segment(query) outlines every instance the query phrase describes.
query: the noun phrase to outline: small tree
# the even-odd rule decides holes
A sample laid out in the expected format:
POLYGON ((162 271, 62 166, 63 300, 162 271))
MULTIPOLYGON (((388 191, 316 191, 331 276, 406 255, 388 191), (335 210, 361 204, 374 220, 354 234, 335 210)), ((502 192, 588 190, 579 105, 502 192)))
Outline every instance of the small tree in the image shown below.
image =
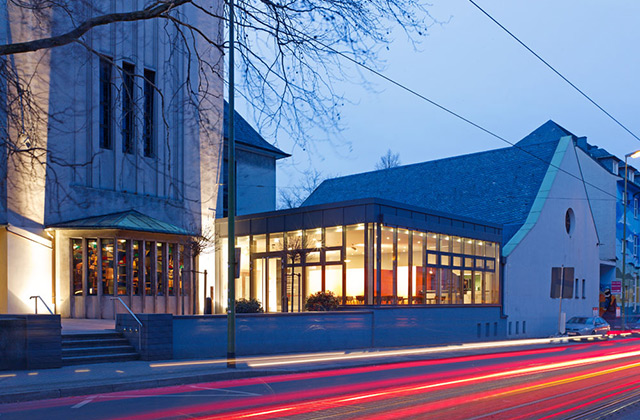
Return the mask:
POLYGON ((375 168, 377 170, 387 169, 400 166, 401 162, 399 157, 399 153, 393 153, 389 148, 385 155, 381 156, 378 162, 376 163, 375 168))
POLYGON ((254 298, 248 299, 241 298, 241 299, 236 300, 235 305, 235 313, 263 313, 264 311, 262 307, 261 302, 254 298))
POLYGON ((311 295, 306 299, 305 306, 305 311, 333 311, 337 309, 340 304, 340 299, 334 295, 332 291, 323 292, 321 291, 311 295))

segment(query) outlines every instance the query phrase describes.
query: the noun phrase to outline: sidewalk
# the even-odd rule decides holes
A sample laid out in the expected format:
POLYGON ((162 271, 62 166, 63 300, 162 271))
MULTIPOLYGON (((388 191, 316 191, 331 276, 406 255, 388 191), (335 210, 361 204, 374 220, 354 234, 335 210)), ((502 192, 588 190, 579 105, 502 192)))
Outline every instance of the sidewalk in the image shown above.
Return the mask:
POLYGON ((514 341, 460 344, 436 347, 364 350, 238 358, 237 368, 227 368, 227 359, 183 360, 174 360, 154 362, 140 361, 69 366, 60 368, 28 371, 0 371, 0 403, 16 402, 122 391, 212 381, 350 367, 375 365, 420 359, 439 359, 457 356, 475 355, 538 348, 544 348, 573 343, 575 339, 559 338, 518 340, 514 341))

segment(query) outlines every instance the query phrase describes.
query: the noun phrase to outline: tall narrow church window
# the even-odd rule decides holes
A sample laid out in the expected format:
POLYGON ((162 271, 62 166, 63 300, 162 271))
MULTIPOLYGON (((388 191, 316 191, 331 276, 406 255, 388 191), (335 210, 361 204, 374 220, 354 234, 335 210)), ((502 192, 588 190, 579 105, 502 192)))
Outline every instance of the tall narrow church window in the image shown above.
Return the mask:
POLYGON ((122 103, 122 149, 123 153, 132 154, 134 150, 134 83, 135 65, 126 62, 122 64, 123 74, 122 103))
POLYGON ((105 57, 101 57, 99 63, 99 83, 100 87, 99 92, 100 99, 99 110, 99 122, 100 148, 107 149, 112 149, 112 122, 113 118, 112 113, 112 62, 111 58, 105 57))
POLYGON ((145 68, 144 73, 144 128, 143 132, 144 136, 144 156, 149 157, 153 157, 155 154, 155 146, 154 142, 155 132, 154 118, 155 112, 155 102, 154 93, 156 75, 154 71, 145 68))

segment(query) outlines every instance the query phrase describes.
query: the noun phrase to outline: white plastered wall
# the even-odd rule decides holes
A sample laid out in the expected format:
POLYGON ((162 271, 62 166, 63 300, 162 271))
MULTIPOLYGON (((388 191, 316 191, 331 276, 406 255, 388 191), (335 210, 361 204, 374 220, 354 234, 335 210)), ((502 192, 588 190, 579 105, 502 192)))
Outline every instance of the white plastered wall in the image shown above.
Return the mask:
MULTIPOLYGON (((7 313, 18 314, 35 314, 35 303, 31 296, 40 296, 49 308, 54 312, 52 281, 52 245, 51 241, 20 228, 9 226, 4 233, 7 245, 4 251, 0 246, 0 251, 6 252, 7 294, 7 313)), ((49 313, 40 300, 38 304, 38 313, 49 313)))
POLYGON ((516 337, 515 322, 519 324, 519 336, 549 336, 558 332, 559 326, 560 300, 550 298, 551 272, 553 267, 574 267, 579 286, 578 298, 573 297, 562 301, 562 310, 568 318, 575 315, 591 315, 593 307, 598 307, 599 262, 598 237, 580 173, 572 138, 566 137, 560 140, 553 161, 560 170, 550 166, 527 221, 521 229, 505 246, 503 253, 506 258, 504 270, 504 309, 511 327, 512 337, 516 337), (575 223, 570 235, 565 229, 565 214, 570 207, 575 215, 575 223), (526 333, 522 329, 523 321, 526 322, 526 333), (582 278, 585 282, 583 299, 582 278))

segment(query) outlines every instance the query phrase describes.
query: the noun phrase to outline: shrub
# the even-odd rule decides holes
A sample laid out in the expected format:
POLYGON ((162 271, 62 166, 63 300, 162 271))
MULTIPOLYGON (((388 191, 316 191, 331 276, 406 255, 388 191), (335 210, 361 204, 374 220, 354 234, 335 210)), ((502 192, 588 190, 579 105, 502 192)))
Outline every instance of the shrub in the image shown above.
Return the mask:
POLYGON ((329 311, 336 310, 341 303, 338 297, 337 298, 330 290, 329 292, 318 292, 309 296, 306 300, 305 305, 305 310, 310 311, 329 311))
POLYGON ((260 301, 254 298, 248 300, 243 298, 236 300, 235 305, 235 313, 262 313, 263 309, 260 301))

